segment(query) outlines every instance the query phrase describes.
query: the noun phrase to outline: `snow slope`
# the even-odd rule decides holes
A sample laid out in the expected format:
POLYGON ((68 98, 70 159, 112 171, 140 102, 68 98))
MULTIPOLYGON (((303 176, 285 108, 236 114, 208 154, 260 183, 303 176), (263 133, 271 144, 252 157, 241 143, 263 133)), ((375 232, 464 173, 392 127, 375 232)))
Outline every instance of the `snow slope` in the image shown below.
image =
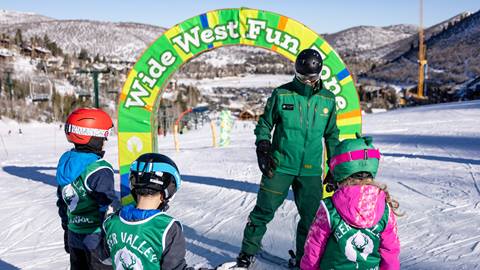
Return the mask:
POLYGON ((80 20, 44 20, 42 21, 28 21, 16 23, 5 24, 0 21, 0 30, 8 33, 13 36, 17 29, 21 29, 24 39, 28 39, 33 36, 44 37, 46 34, 51 40, 56 42, 64 51, 71 54, 76 53, 78 54, 82 48, 87 50, 90 57, 94 57, 97 53, 110 59, 119 59, 134 62, 140 55, 146 47, 164 32, 165 29, 160 27, 146 24, 122 22, 120 23, 80 20))
POLYGON ((211 93, 212 89, 217 87, 232 88, 272 88, 287 83, 291 81, 294 75, 274 74, 250 74, 240 77, 228 77, 209 79, 202 79, 200 80, 184 78, 179 79, 178 82, 187 85, 193 85, 197 87, 201 90, 203 95, 211 93))
POLYGON ((382 27, 370 26, 359 26, 346 29, 336 33, 324 35, 324 36, 333 47, 337 49, 337 52, 343 55, 346 54, 359 54, 366 51, 373 51, 379 48, 395 42, 410 37, 418 31, 416 25, 400 24, 398 25, 394 25, 382 27))
MULTIPOLYGON (((398 199, 405 216, 399 219, 399 233, 402 246, 401 261, 403 269, 480 269, 480 178, 480 101, 464 103, 455 103, 400 110, 364 116, 364 132, 374 136, 374 141, 383 153, 378 179, 387 183, 392 195, 398 199)), ((213 266, 235 257, 240 247, 244 223, 255 203, 260 175, 256 162, 253 131, 254 122, 236 122, 231 147, 212 149, 209 126, 180 135, 181 152, 175 154, 172 136, 159 139, 160 150, 174 159, 179 165, 184 181, 181 189, 168 212, 184 223, 187 242, 187 261, 196 266, 213 266)), ((24 135, 17 135, 18 123, 0 120, 0 222, 3 226, 0 232, 0 269, 68 269, 68 258, 63 250, 62 233, 55 203, 54 171, 59 155, 70 147, 58 125, 34 123, 20 126, 24 135)), ((287 258, 287 250, 294 247, 294 228, 298 217, 291 196, 279 209, 264 239, 264 249, 271 254, 287 258)), ((117 167, 116 136, 108 141, 106 158, 117 167)), ((255 269, 279 269, 259 258, 255 269)))
POLYGON ((23 12, 8 10, 0 9, 0 25, 6 24, 7 25, 11 25, 19 23, 36 22, 53 20, 54 19, 48 17, 30 12, 23 12))

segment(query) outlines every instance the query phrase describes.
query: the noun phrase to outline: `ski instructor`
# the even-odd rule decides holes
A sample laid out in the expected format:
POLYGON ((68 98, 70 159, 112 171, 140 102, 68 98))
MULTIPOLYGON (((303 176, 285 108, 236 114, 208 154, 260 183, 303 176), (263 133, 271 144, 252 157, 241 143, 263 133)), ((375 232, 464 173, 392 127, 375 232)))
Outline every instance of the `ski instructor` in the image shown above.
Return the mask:
POLYGON ((248 268, 254 261, 255 255, 261 248, 261 242, 266 230, 266 226, 273 218, 276 211, 286 198, 290 186, 292 186, 296 205, 300 216, 300 220, 297 227, 296 242, 296 264, 298 266, 304 252, 304 245, 309 228, 314 218, 322 196, 323 141, 325 142, 328 161, 338 143, 339 132, 336 122, 336 110, 335 95, 329 91, 323 88, 320 76, 323 63, 320 53, 312 49, 304 49, 297 57, 295 64, 295 77, 292 81, 275 89, 269 99, 255 129, 258 165, 263 174, 258 192, 256 205, 250 215, 245 228, 241 251, 237 259, 237 267, 248 268), (273 140, 271 134, 274 129, 273 140))

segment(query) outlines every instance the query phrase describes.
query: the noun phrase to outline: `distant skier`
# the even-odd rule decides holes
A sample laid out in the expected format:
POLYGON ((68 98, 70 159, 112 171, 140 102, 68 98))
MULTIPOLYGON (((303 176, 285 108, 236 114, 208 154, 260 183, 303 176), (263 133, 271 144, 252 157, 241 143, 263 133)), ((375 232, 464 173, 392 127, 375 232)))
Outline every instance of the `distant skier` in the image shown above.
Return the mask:
POLYGON ((74 149, 68 151, 62 155, 57 166, 56 179, 58 184, 57 195, 57 202, 64 232, 64 241, 65 251, 70 254, 70 261, 71 269, 111 269, 111 265, 101 264, 109 257, 103 247, 102 240, 101 226, 108 206, 112 205, 118 208, 119 202, 114 189, 114 175, 112 165, 103 159, 104 154, 103 146, 113 126, 112 120, 108 114, 101 110, 97 109, 82 108, 74 111, 68 118, 65 125, 65 131, 68 141, 74 144, 74 149))
POLYGON ((106 233, 106 239, 114 269, 152 269, 173 270, 194 269, 187 267, 185 260, 185 240, 180 223, 165 213, 168 208, 168 204, 180 186, 181 180, 177 165, 168 157, 157 153, 148 153, 142 155, 132 163, 130 170, 130 179, 131 193, 136 202, 136 206, 131 205, 123 207, 120 212, 112 215, 105 220, 104 229, 106 233))
POLYGON ((371 138, 357 136, 357 139, 348 139, 341 142, 336 148, 333 157, 330 162, 330 168, 333 173, 333 177, 338 186, 332 198, 324 199, 309 232, 305 247, 305 252, 300 265, 302 270, 335 269, 368 269, 395 270, 400 269, 399 259, 400 245, 397 233, 396 219, 398 203, 391 198, 385 186, 374 181, 379 164, 380 152, 373 147, 371 138))
POLYGON ((322 196, 323 141, 325 140, 327 160, 338 143, 339 131, 336 124, 336 110, 335 95, 322 87, 320 76, 323 63, 320 53, 312 49, 306 49, 299 53, 295 63, 295 77, 292 81, 275 89, 269 99, 255 129, 258 165, 263 174, 258 192, 256 206, 250 214, 248 222, 245 228, 241 251, 237 259, 237 267, 248 268, 254 260, 254 256, 261 248, 261 242, 266 230, 266 226, 273 218, 276 211, 288 195, 288 190, 292 185, 296 205, 300 216, 300 220, 297 227, 296 242, 296 264, 298 264, 303 254, 304 243, 310 226, 314 218, 322 196), (274 128, 273 141, 271 134, 274 128))

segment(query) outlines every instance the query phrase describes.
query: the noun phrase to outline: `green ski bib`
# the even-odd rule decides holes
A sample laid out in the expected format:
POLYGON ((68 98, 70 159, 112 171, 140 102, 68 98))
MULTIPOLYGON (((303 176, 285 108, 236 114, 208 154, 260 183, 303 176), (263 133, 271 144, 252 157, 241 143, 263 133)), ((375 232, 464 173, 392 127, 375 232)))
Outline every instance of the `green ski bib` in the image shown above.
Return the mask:
POLYGON ((102 217, 100 217, 99 206, 95 200, 89 195, 92 191, 87 184, 88 177, 95 172, 101 169, 106 168, 113 171, 111 164, 101 158, 87 166, 80 176, 71 183, 63 187, 62 188, 62 197, 67 205, 68 225, 68 229, 76 233, 85 234, 95 233, 101 231, 101 225, 102 217))
POLYGON ((378 251, 380 240, 380 234, 385 228, 388 222, 389 212, 389 208, 386 204, 382 218, 374 227, 362 229, 353 227, 344 221, 338 213, 333 204, 331 198, 327 198, 322 201, 325 205, 328 212, 332 234, 328 240, 324 254, 320 263, 321 270, 351 270, 355 269, 368 270, 378 270, 380 262, 380 255, 378 251))
POLYGON ((106 239, 110 252, 113 265, 113 269, 133 269, 138 270, 142 269, 147 270, 156 270, 161 269, 161 262, 163 251, 165 247, 165 241, 166 233, 176 220, 162 212, 143 220, 134 222, 124 220, 117 213, 106 219, 104 223, 104 229, 106 233, 106 239))

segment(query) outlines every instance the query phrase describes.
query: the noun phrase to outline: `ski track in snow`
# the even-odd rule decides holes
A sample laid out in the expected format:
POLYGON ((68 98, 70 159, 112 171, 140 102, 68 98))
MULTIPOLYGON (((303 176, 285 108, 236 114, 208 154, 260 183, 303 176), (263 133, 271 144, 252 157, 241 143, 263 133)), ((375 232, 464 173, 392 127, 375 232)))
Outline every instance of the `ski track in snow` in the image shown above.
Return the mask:
MULTIPOLYGON (((364 133, 374 136, 374 143, 381 151, 383 155, 377 180, 387 184, 392 196, 398 200, 404 216, 398 218, 399 235, 402 246, 401 257, 402 269, 480 269, 480 182, 480 101, 410 108, 364 116, 364 133)), ((257 167, 253 133, 254 123, 237 122, 233 130, 231 146, 211 149, 211 131, 208 125, 180 136, 181 152, 175 152, 172 135, 159 138, 159 150, 176 160, 184 179, 184 184, 171 205, 169 213, 183 223, 187 240, 187 262, 196 267, 215 266, 225 261, 234 260, 239 250, 247 217, 255 205, 260 173, 257 167)), ((0 135, 3 142, 0 146, 0 221, 4 228, 0 232, 0 269, 68 269, 68 257, 63 248, 63 235, 56 207, 55 167, 60 154, 70 148, 57 124, 30 123, 20 124, 5 119, 0 121, 0 135), (24 135, 16 134, 20 126, 24 135)), ((270 255, 287 259, 289 249, 293 249, 296 224, 298 217, 291 195, 278 210, 274 219, 269 225, 263 243, 264 250, 270 255)), ((118 169, 116 137, 108 141, 106 158, 118 169)), ((276 265, 259 257, 254 269, 259 270, 279 269, 276 265)))

